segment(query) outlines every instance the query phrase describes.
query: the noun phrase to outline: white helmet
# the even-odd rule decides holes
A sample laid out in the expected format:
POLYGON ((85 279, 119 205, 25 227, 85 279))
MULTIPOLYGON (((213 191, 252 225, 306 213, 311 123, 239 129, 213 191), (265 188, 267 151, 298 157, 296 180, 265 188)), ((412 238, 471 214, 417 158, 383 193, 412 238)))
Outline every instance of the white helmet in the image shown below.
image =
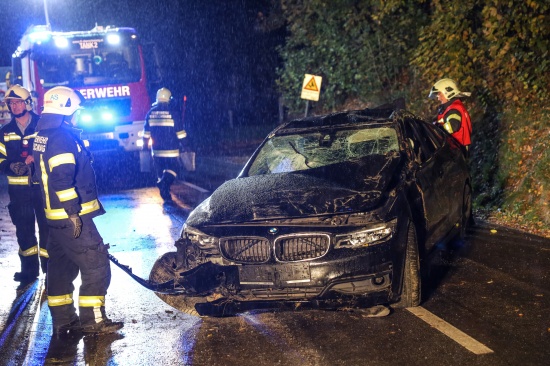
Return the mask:
POLYGON ((6 93, 4 99, 11 113, 11 108, 9 104, 9 100, 20 100, 25 102, 27 111, 32 111, 32 98, 30 92, 25 88, 20 85, 16 84, 9 88, 6 93))
POLYGON ((449 100, 454 97, 468 97, 472 94, 468 92, 460 92, 455 81, 449 78, 445 78, 438 81, 434 84, 429 94, 428 98, 435 99, 440 91, 442 92, 446 99, 449 100))
POLYGON ((84 103, 85 99, 79 91, 63 86, 57 86, 47 91, 44 95, 44 104, 42 113, 58 114, 59 115, 70 116, 78 110, 83 108, 82 104, 84 103))
POLYGON ((156 98, 156 103, 168 103, 172 99, 172 95, 169 89, 168 89, 164 87, 157 91, 156 98))

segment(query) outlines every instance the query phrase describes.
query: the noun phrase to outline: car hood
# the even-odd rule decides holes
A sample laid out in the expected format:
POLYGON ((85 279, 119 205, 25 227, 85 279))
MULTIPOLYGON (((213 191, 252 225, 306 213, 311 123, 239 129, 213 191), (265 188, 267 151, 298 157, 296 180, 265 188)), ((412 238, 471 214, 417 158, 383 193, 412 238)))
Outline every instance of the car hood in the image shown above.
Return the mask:
POLYGON ((374 208, 385 198, 388 187, 398 176, 399 154, 384 156, 377 159, 367 159, 297 172, 272 174, 238 178, 225 182, 207 199, 191 212, 187 220, 187 224, 193 226, 252 222, 260 220, 303 217, 317 215, 364 211, 374 208))

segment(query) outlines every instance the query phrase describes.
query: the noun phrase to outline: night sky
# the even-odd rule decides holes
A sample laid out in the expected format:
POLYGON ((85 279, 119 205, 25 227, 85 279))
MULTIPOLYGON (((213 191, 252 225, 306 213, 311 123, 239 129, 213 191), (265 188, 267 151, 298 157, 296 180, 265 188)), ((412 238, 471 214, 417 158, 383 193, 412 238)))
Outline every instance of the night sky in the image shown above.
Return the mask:
MULTIPOLYGON (((91 30, 96 24, 135 28, 143 40, 155 42, 161 65, 164 85, 172 90, 174 96, 178 101, 185 94, 188 98, 186 116, 195 136, 206 144, 213 134, 205 134, 203 130, 222 130, 227 127, 229 109, 234 117, 233 129, 260 123, 275 127, 277 120, 277 95, 275 91, 275 70, 278 60, 274 47, 284 39, 283 31, 266 34, 256 30, 255 21, 259 12, 267 13, 269 9, 269 0, 238 0, 198 1, 176 0, 165 1, 125 0, 47 0, 48 16, 53 31, 91 30)), ((44 0, 2 0, 0 50, 0 66, 10 66, 11 55, 16 48, 22 35, 30 25, 45 24, 44 0)))

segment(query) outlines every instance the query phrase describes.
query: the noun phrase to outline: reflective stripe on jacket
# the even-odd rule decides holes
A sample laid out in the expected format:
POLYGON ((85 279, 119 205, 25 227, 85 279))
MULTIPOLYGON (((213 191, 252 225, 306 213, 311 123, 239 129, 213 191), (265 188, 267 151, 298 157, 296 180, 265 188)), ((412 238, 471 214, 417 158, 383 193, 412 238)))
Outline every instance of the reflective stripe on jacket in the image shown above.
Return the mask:
POLYGON ((455 99, 445 108, 440 108, 443 110, 438 114, 437 119, 438 123, 442 125, 447 131, 463 145, 467 146, 471 144, 471 133, 472 129, 470 116, 465 107, 460 99, 455 99), (450 126, 452 118, 460 121, 460 128, 454 132, 450 126))
POLYGON ((68 216, 72 214, 87 215, 94 217, 105 213, 98 197, 94 171, 91 164, 91 157, 79 137, 80 131, 71 127, 64 122, 60 127, 44 129, 39 131, 33 146, 33 152, 36 168, 35 176, 40 181, 44 202, 45 213, 50 226, 61 227, 68 225, 68 216))
POLYGON ((146 117, 143 134, 144 138, 152 138, 152 149, 154 157, 179 157, 179 141, 186 137, 186 132, 183 127, 179 112, 168 103, 158 103, 151 108, 146 117))
POLYGON ((31 111, 30 113, 31 119, 23 135, 14 117, 11 121, 0 129, 0 172, 6 175, 11 188, 16 187, 19 189, 29 188, 29 180, 27 176, 17 176, 10 168, 10 164, 16 162, 25 162, 27 156, 32 155, 32 147, 36 133, 36 126, 40 117, 31 111))

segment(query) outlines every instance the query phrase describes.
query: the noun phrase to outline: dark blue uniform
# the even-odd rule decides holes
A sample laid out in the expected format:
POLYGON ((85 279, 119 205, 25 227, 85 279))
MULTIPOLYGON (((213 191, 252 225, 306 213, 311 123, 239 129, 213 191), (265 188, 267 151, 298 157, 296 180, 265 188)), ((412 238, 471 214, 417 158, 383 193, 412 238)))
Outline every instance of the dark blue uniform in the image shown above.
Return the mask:
POLYGON ((144 139, 152 139, 152 151, 153 159, 158 178, 157 185, 159 188, 161 196, 165 201, 171 201, 170 187, 177 177, 179 151, 180 141, 186 137, 186 132, 183 127, 179 112, 169 103, 156 103, 147 114, 144 129, 144 139))
POLYGON ((110 283, 111 275, 107 249, 92 219, 105 212, 98 198, 95 176, 90 155, 80 138, 80 131, 63 121, 63 116, 52 114, 43 114, 37 128, 38 133, 33 144, 33 154, 35 159, 36 171, 35 176, 40 182, 47 221, 50 227, 49 242, 50 261, 48 271, 48 303, 52 316, 54 329, 78 321, 73 301, 74 281, 80 271, 82 282, 79 293, 79 313, 82 326, 97 324, 107 319, 105 312, 105 296, 110 283), (74 228, 68 216, 78 214, 82 221, 82 233, 78 238, 74 238, 74 228))
POLYGON ((15 274, 14 279, 23 283, 34 280, 39 274, 39 256, 40 256, 43 272, 46 273, 48 256, 47 247, 48 227, 43 208, 42 198, 38 184, 33 184, 27 175, 18 176, 10 168, 10 164, 19 162, 24 163, 26 158, 32 153, 32 146, 34 139, 35 131, 39 116, 29 110, 31 121, 22 133, 17 123, 15 117, 0 130, 0 171, 7 176, 10 201, 8 208, 11 219, 16 228, 16 236, 20 248, 19 255, 21 262, 21 272, 15 274), (35 229, 35 223, 38 223, 39 231, 39 240, 37 240, 35 229))

